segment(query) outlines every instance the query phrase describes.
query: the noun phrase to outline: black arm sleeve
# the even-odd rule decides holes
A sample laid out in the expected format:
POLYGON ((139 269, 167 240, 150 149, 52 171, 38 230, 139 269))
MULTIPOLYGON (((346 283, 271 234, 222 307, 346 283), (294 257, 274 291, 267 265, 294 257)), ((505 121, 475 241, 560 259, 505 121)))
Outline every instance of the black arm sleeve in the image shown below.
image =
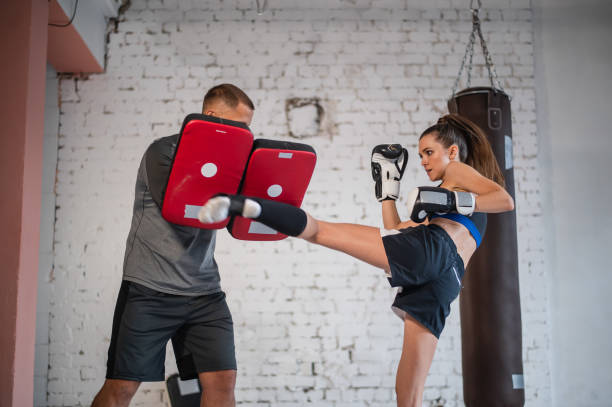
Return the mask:
POLYGON ((302 209, 285 203, 260 198, 250 197, 249 198, 259 203, 262 209, 260 215, 254 219, 288 236, 298 236, 303 232, 307 224, 307 215, 302 209))
POLYGON ((178 136, 171 136, 159 139, 150 145, 145 154, 145 160, 147 179, 147 185, 154 201, 161 209, 164 195, 170 172, 172 162, 176 148, 178 136))

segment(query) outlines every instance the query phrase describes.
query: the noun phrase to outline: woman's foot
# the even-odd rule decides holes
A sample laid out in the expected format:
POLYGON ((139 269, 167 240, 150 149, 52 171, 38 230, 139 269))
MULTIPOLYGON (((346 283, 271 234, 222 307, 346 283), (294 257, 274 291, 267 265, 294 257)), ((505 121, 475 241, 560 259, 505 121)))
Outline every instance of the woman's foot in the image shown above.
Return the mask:
POLYGON ((216 196, 208 200, 198 213, 198 218, 200 222, 206 224, 215 223, 223 221, 230 215, 240 215, 247 218, 257 218, 261 213, 261 206, 256 201, 237 195, 230 195, 228 196, 216 196))

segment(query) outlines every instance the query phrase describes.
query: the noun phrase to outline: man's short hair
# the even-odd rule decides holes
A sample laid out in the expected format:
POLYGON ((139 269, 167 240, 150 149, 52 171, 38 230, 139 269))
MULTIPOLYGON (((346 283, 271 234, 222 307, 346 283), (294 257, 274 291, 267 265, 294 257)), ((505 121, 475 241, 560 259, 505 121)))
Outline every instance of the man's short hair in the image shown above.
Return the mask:
POLYGON ((236 108, 240 102, 247 106, 252 110, 255 110, 254 104, 246 94, 246 93, 236 86, 231 84, 225 83, 216 86, 210 89, 205 95, 203 103, 203 112, 205 112, 207 107, 217 102, 221 101, 231 108, 236 108))

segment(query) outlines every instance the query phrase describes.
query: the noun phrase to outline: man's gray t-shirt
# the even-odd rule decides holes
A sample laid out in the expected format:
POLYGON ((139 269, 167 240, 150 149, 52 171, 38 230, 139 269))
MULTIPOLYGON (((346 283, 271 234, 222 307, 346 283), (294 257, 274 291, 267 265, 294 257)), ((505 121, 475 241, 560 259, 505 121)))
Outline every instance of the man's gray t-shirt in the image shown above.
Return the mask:
POLYGON ((136 182, 132 224, 127 240, 122 279, 134 282, 164 293, 193 296, 210 294, 221 291, 219 274, 214 255, 216 231, 177 225, 167 222, 161 215, 161 204, 168 177, 173 156, 178 140, 178 135, 157 139, 148 148, 141 161, 136 182))

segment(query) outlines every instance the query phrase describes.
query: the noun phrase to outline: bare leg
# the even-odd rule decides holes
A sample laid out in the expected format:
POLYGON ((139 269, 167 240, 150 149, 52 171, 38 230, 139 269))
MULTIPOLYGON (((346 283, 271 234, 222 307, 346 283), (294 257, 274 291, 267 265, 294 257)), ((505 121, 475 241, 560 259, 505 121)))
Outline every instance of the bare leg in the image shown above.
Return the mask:
POLYGON ((199 379, 202 386, 202 396, 200 406, 203 407, 235 407, 235 398, 234 391, 236 380, 236 370, 222 370, 224 371, 204 372, 199 374, 199 379))
POLYGON ((408 316, 404 320, 404 339, 401 358, 398 368, 396 380, 396 385, 397 403, 398 407, 421 407, 425 382, 429 370, 431 365, 438 340, 432 333, 412 318, 408 316))
POLYGON ((111 379, 106 379, 102 388, 93 401, 91 407, 127 407, 137 390, 141 382, 135 381, 111 379))
POLYGON ((343 252, 365 262, 388 271, 389 267, 388 261, 380 233, 380 229, 374 227, 355 224, 343 223, 332 223, 317 220, 308 214, 306 228, 298 237, 306 240, 310 242, 343 252))
MULTIPOLYGON (((398 407, 421 407, 425 382, 434 354, 438 340, 431 332, 411 317, 407 315, 404 321, 404 342, 396 379, 396 390, 398 407)), ((389 266, 379 229, 377 228, 353 224, 331 223, 317 220, 308 215, 306 227, 299 237, 313 243, 319 244, 329 248, 341 251, 375 266, 388 270, 389 266)))
POLYGON ((319 244, 335 250, 339 250, 379 268, 390 271, 379 228, 353 224, 318 221, 301 209, 285 203, 272 201, 261 198, 250 198, 237 195, 235 196, 218 196, 210 199, 199 211, 198 218, 203 223, 213 223, 226 219, 229 214, 238 214, 258 221, 286 235, 300 237, 312 243, 319 244))

